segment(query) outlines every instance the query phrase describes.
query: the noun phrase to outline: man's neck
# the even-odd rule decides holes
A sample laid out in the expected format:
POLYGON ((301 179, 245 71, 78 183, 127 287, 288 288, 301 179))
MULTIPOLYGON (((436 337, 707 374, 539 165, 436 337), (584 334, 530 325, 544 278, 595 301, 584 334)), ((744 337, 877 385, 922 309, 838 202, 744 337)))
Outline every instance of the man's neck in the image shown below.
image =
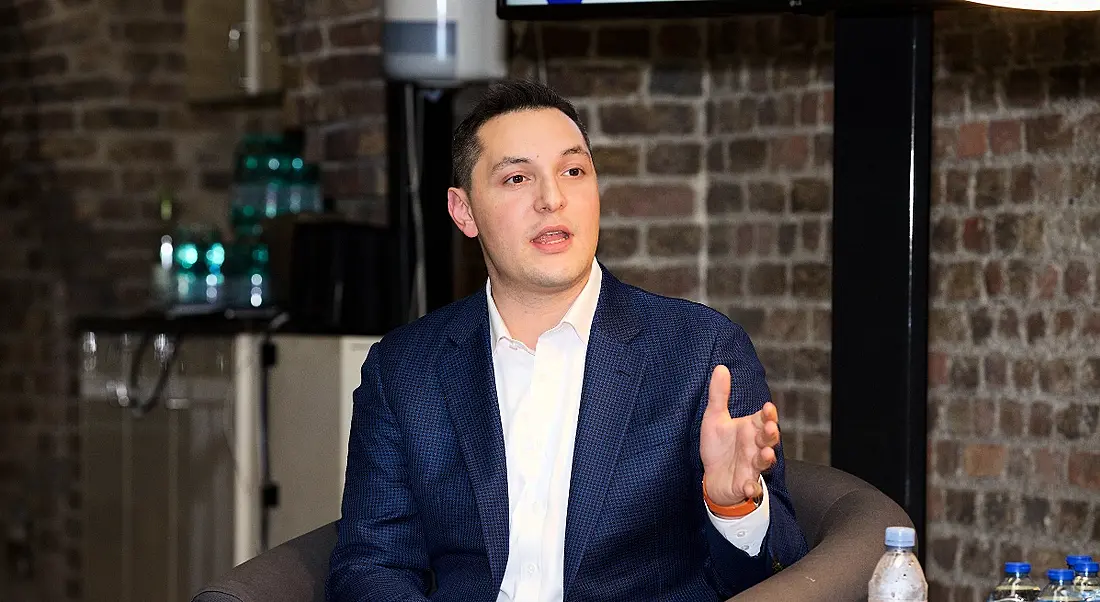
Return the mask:
POLYGON ((493 300, 500 315, 512 338, 522 342, 530 349, 534 350, 540 335, 558 324, 585 287, 591 275, 591 271, 586 271, 584 277, 564 290, 550 293, 534 293, 515 289, 504 282, 492 281, 491 289, 493 300))

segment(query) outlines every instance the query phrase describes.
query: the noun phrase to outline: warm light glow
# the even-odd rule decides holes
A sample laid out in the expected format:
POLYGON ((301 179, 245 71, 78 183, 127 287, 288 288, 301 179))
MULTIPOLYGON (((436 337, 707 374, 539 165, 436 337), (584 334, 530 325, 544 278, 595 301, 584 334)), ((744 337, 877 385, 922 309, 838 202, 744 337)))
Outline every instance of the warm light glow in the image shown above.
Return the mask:
POLYGON ((1100 10, 1100 0, 969 0, 975 3, 999 7, 1031 10, 1054 11, 1093 11, 1100 10))

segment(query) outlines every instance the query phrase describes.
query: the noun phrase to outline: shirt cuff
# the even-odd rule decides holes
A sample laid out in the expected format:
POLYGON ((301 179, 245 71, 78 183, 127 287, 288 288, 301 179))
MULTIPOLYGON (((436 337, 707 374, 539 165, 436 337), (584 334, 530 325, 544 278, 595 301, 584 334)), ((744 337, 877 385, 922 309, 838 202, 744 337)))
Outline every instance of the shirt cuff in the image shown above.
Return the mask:
POLYGON ((757 556, 770 525, 769 496, 768 489, 762 477, 760 481, 763 493, 762 503, 754 510, 745 516, 736 518, 726 518, 715 515, 704 502, 704 506, 713 525, 726 540, 752 557, 757 556))

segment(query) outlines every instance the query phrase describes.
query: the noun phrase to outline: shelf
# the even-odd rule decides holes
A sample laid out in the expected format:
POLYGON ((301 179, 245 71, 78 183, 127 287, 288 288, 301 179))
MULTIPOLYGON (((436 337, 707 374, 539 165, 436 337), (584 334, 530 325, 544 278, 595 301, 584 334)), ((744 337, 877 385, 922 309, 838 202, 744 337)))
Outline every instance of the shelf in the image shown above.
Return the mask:
MULTIPOLYGON (((245 333, 261 333, 267 330, 272 321, 281 312, 274 308, 227 310, 200 314, 178 315, 154 312, 122 313, 100 313, 78 316, 73 323, 72 332, 77 335, 88 332, 105 333, 143 333, 229 336, 245 333)), ((278 333, 325 336, 370 336, 379 334, 358 331, 338 326, 297 322, 291 319, 278 328, 278 333)))

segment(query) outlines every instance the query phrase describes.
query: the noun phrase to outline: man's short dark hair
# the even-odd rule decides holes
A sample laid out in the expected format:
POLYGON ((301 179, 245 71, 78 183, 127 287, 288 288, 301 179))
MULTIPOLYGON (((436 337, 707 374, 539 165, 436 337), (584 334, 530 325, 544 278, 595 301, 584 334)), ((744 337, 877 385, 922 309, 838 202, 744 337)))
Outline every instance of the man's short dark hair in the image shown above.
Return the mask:
POLYGON ((456 185, 470 193, 473 169, 482 150, 478 137, 479 130, 488 121, 498 116, 524 110, 557 109, 571 119, 578 127, 584 139, 586 148, 591 152, 591 146, 587 132, 573 104, 547 86, 530 80, 507 80, 492 85, 483 97, 457 127, 453 136, 452 155, 452 172, 456 185))

